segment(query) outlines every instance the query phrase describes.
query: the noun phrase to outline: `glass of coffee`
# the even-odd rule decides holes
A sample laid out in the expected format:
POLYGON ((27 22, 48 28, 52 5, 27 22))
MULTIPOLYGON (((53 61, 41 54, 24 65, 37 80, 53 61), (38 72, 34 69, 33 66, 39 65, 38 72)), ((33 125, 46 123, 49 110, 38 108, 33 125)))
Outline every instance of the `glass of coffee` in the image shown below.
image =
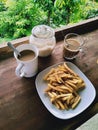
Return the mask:
POLYGON ((71 33, 67 34, 64 38, 63 52, 63 55, 65 59, 71 60, 75 58, 76 58, 76 57, 79 53, 80 52, 82 47, 84 43, 84 41, 82 37, 78 34, 74 33, 71 33))

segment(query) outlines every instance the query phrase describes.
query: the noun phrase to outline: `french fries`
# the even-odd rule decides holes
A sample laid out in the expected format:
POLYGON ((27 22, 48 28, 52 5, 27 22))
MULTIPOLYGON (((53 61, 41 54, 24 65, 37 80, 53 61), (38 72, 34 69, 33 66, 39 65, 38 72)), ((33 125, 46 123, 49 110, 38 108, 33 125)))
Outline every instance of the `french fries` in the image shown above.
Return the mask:
POLYGON ((58 109, 64 110, 65 109, 67 110, 71 108, 74 109, 78 104, 81 100, 81 98, 79 94, 78 93, 79 90, 85 88, 85 83, 83 79, 77 75, 74 71, 69 68, 65 62, 64 63, 64 64, 56 66, 58 67, 53 68, 43 77, 44 81, 48 82, 47 83, 47 88, 45 89, 45 93, 49 96, 51 103, 55 105, 58 109))

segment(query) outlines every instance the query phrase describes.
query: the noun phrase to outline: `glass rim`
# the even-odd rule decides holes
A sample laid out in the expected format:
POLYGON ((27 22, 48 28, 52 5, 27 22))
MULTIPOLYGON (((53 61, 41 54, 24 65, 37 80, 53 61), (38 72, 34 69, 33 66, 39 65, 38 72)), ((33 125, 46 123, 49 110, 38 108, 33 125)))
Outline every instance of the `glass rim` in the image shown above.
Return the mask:
MULTIPOLYGON (((78 41, 79 43, 80 44, 78 49, 76 49, 77 51, 80 47, 81 49, 81 46, 83 46, 85 42, 84 41, 84 40, 81 35, 80 35, 76 33, 69 33, 65 35, 64 38, 64 43, 66 43, 66 38, 69 36, 73 35, 74 36, 78 36, 80 38, 81 42, 78 41)), ((69 43, 66 44, 73 46, 75 46, 69 43)), ((70 38, 69 37, 69 39, 70 39, 70 38)), ((73 39, 74 39, 74 38, 73 37, 73 39)))

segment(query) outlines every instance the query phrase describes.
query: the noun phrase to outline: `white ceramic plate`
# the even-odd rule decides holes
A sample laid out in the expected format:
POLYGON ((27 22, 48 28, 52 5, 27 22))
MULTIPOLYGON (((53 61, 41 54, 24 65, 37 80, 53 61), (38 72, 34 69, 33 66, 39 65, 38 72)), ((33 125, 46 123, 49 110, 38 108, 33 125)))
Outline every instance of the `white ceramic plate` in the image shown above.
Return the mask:
POLYGON ((84 80, 86 85, 85 89, 84 89, 79 93, 81 97, 81 101, 75 109, 64 110, 60 110, 55 107, 50 101, 48 96, 44 93, 45 88, 47 87, 47 83, 43 80, 44 75, 53 67, 55 67, 59 65, 59 64, 63 64, 65 62, 61 62, 61 63, 56 64, 47 68, 41 72, 37 75, 35 83, 36 83, 36 88, 38 93, 41 100, 45 106, 49 111, 51 113, 56 117, 62 119, 69 119, 73 117, 74 117, 82 112, 87 108, 88 108, 93 101, 96 95, 96 92, 94 87, 87 77, 83 74, 77 66, 70 62, 66 62, 69 67, 75 72, 84 80))

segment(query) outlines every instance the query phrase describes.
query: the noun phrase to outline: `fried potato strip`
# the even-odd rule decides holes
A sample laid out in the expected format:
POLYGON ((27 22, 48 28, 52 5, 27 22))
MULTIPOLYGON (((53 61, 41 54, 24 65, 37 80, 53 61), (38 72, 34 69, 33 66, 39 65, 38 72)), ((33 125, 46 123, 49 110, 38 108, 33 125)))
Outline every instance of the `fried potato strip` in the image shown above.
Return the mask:
POLYGON ((66 109, 67 110, 71 108, 74 109, 78 105, 81 100, 81 98, 79 94, 78 95, 78 91, 84 88, 85 88, 85 83, 83 79, 70 68, 69 68, 65 62, 64 63, 64 64, 59 65, 56 67, 51 69, 43 78, 43 80, 47 82, 47 88, 45 89, 45 93, 49 96, 51 103, 53 103, 57 108, 62 110, 66 109))

